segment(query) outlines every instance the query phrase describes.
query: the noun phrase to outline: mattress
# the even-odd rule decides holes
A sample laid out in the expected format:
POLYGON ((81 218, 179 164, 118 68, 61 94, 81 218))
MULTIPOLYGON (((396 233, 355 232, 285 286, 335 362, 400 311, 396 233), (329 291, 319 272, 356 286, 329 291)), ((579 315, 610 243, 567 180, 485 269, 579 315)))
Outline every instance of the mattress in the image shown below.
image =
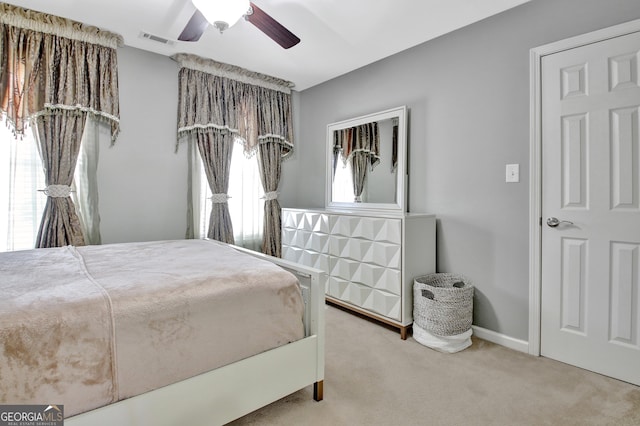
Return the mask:
POLYGON ((239 252, 224 244, 207 240, 182 240, 29 250, 0 254, 0 403, 25 404, 64 404, 66 417, 170 384, 294 341, 304 337, 303 313, 304 307, 298 282, 294 275, 267 261, 239 252))

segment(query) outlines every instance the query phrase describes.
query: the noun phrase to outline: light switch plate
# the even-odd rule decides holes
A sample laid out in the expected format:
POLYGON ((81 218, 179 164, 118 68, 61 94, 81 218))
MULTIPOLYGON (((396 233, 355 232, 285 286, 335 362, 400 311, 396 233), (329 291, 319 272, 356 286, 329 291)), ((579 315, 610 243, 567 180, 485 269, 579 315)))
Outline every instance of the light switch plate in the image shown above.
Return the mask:
POLYGON ((506 167, 506 180, 504 180, 508 183, 515 183, 519 182, 519 164, 507 164, 506 167))

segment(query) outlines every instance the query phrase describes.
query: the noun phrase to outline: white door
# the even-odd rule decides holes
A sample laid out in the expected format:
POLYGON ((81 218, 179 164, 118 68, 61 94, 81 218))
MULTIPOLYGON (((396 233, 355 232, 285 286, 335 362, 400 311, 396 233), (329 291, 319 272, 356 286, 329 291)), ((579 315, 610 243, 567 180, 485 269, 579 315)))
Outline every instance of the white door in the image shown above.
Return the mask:
POLYGON ((640 70, 640 33, 634 33, 547 56, 542 59, 542 270, 541 354, 545 356, 629 382, 640 385, 640 70))

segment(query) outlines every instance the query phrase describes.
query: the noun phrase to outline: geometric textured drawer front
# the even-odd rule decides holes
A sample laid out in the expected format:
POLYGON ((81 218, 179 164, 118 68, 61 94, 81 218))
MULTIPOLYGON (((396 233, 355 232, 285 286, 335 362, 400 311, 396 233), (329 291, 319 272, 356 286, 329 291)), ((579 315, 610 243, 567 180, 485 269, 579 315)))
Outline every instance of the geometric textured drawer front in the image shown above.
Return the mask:
MULTIPOLYGON (((295 247, 287 246, 283 244, 282 249, 282 257, 283 259, 298 263, 302 263, 300 261, 301 254, 299 253, 304 249, 300 249, 295 247)), ((307 266, 311 266, 309 265, 304 265, 307 266)))
POLYGON ((361 264, 361 262, 353 260, 347 259, 342 259, 334 257, 330 257, 330 266, 329 275, 337 277, 346 280, 351 280, 351 278, 361 264))
POLYGON ((331 276, 329 279, 327 294, 338 299, 377 313, 394 320, 401 320, 401 296, 392 294, 357 283, 331 276))
POLYGON ((282 246, 283 258, 304 265, 327 271, 329 270, 329 236, 327 233, 329 230, 328 215, 318 213, 283 210, 282 220, 283 224, 282 233, 282 246))
POLYGON ((301 223, 303 223, 304 212, 286 211, 282 211, 282 227, 287 228, 298 229, 301 223))
POLYGON ((362 306, 365 308, 396 320, 401 320, 401 300, 400 296, 390 294, 382 291, 374 290, 362 306))
POLYGON ((329 234, 330 230, 329 223, 329 219, 328 215, 324 214, 307 212, 304 217, 305 224, 304 229, 310 230, 317 233, 329 234))
POLYGON ((329 246, 329 235, 325 234, 311 233, 308 237, 305 243, 304 247, 307 249, 314 250, 318 252, 327 253, 329 246))
POLYGON ((325 271, 329 270, 329 256, 325 254, 318 253, 314 251, 307 250, 303 250, 301 255, 301 259, 300 263, 315 268, 325 271))
POLYGON ((401 220, 397 219, 366 217, 350 216, 342 216, 336 215, 331 227, 331 235, 365 239, 367 240, 392 243, 399 245, 401 244, 401 220))
POLYGON ((331 257, 329 275, 366 286, 366 287, 378 289, 400 296, 402 291, 401 274, 400 270, 369 264, 348 259, 343 259, 331 257))
POLYGON ((328 234, 330 230, 329 225, 329 220, 326 214, 311 212, 302 212, 285 210, 283 213, 282 224, 283 228, 298 229, 302 229, 313 232, 328 234))
POLYGON ((323 271, 328 271, 330 267, 328 255, 311 250, 306 250, 302 248, 291 246, 287 246, 283 245, 282 250, 282 255, 283 259, 289 260, 303 265, 319 269, 323 271))
POLYGON ((327 295, 335 297, 343 300, 347 300, 349 281, 347 280, 341 279, 334 276, 330 276, 328 280, 328 284, 327 295))
POLYGON ((386 267, 400 269, 401 265, 401 246, 397 244, 344 237, 345 236, 336 236, 330 235, 329 253, 333 256, 345 259, 351 259, 386 267))
POLYGON ((325 234, 318 234, 304 230, 283 228, 282 241, 283 245, 288 245, 311 250, 323 253, 328 253, 329 243, 329 235, 325 234))

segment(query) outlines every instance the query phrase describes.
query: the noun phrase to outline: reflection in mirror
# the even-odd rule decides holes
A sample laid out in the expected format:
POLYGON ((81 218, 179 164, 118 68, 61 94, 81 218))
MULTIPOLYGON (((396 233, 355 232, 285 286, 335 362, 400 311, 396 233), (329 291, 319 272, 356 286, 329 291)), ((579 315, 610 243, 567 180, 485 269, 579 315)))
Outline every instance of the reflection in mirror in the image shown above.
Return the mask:
POLYGON ((393 203, 397 202, 395 193, 397 176, 398 118, 391 118, 333 131, 333 174, 332 201, 336 202, 375 203, 393 203))
POLYGON ((401 107, 331 124, 327 127, 327 208, 405 210, 404 168, 406 147, 406 107, 401 107))

